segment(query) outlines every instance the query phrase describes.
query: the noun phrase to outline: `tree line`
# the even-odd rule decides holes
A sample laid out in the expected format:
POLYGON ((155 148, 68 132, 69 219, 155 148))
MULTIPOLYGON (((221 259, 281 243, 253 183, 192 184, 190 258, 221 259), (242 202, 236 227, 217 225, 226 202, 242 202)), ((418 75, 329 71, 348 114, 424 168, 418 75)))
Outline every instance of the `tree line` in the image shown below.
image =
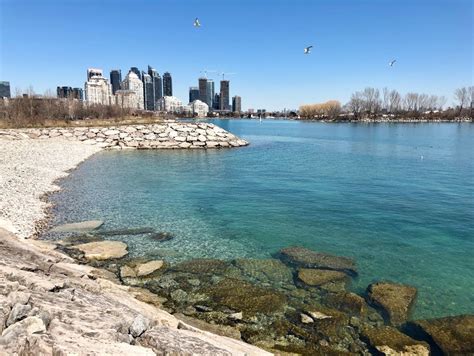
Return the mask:
POLYGON ((414 119, 425 118, 430 118, 451 119, 472 117, 472 110, 471 106, 474 101, 474 86, 457 88, 454 93, 455 108, 444 108, 448 100, 445 96, 430 95, 422 93, 411 92, 401 95, 397 90, 385 88, 381 90, 372 87, 368 87, 361 91, 358 91, 352 94, 349 102, 342 106, 336 101, 332 100, 325 103, 305 105, 300 106, 300 117, 304 119, 353 119, 357 120, 364 119, 375 119, 385 116, 398 119, 410 118, 414 119))

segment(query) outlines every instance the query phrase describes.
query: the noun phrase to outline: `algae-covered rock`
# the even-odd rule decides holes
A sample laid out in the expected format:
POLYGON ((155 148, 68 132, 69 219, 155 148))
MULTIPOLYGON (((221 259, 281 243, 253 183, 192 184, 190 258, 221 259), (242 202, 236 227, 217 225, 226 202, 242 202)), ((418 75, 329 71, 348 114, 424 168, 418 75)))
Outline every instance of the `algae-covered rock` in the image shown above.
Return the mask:
POLYGON ((205 321, 189 317, 184 315, 180 313, 173 314, 178 319, 184 322, 185 324, 180 323, 177 328, 186 330, 188 325, 203 330, 211 332, 211 333, 236 339, 239 340, 241 339, 241 333, 237 328, 229 326, 212 324, 205 321))
POLYGON ((281 250, 279 254, 283 261, 284 261, 297 266, 309 268, 316 268, 329 269, 341 271, 351 274, 357 274, 354 261, 346 257, 336 256, 324 253, 320 253, 301 247, 289 247, 281 250))
POLYGON ((350 292, 344 292, 340 293, 330 293, 325 296, 324 300, 327 305, 351 315, 366 315, 368 308, 368 306, 364 298, 354 293, 350 292))
POLYGON ((378 282, 368 286, 367 291, 367 296, 368 302, 375 306, 376 308, 380 308, 385 318, 393 325, 400 325, 407 321, 417 294, 416 288, 411 286, 385 282, 378 282))
POLYGON ((427 339, 432 344, 432 350, 433 354, 437 354, 442 353, 446 355, 474 355, 474 315, 461 315, 456 316, 425 320, 419 320, 410 322, 407 329, 410 333, 419 338, 427 339))
POLYGON ((223 305, 235 310, 244 312, 244 316, 254 315, 256 313, 261 313, 268 314, 276 312, 283 309, 286 299, 284 295, 270 289, 259 287, 242 280, 226 278, 203 292, 210 296, 213 301, 219 305, 223 305))
POLYGON ((347 281, 347 276, 345 273, 338 271, 331 270, 315 269, 303 268, 298 271, 298 278, 308 286, 320 286, 328 283, 335 282, 347 281))
POLYGON ((172 267, 173 272, 174 271, 197 274, 207 274, 220 275, 224 274, 229 265, 228 263, 222 260, 216 259, 193 259, 186 261, 182 262, 172 267))
POLYGON ((237 259, 232 262, 241 272, 243 277, 255 281, 263 283, 278 284, 291 284, 293 281, 293 275, 291 269, 279 260, 275 259, 237 259))
POLYGON ((399 355, 422 356, 429 356, 430 352, 429 346, 426 342, 415 340, 404 334, 392 327, 388 326, 383 326, 381 327, 364 329, 362 332, 363 339, 373 348, 385 355, 399 355))

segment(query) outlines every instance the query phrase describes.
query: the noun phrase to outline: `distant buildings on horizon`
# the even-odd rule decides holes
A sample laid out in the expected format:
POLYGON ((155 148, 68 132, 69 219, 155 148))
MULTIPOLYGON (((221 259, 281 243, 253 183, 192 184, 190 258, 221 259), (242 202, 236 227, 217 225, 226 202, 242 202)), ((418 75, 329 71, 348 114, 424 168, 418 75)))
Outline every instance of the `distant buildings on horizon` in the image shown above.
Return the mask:
MULTIPOLYGON (((219 113, 242 112, 242 103, 240 95, 230 98, 230 80, 221 79, 220 83, 220 90, 216 93, 214 80, 202 77, 198 79, 198 86, 189 88, 189 100, 186 106, 179 99, 173 96, 173 86, 172 77, 169 72, 165 72, 162 77, 155 69, 148 65, 147 71, 141 71, 136 67, 131 67, 123 79, 121 69, 112 69, 109 74, 109 78, 105 77, 102 69, 96 68, 88 68, 84 89, 67 86, 58 86, 56 90, 57 97, 61 99, 72 99, 84 101, 89 104, 116 105, 126 108, 150 111, 162 111, 181 114, 191 114, 205 117, 211 111, 219 113)), ((0 80, 0 98, 11 98, 10 82, 0 80)))

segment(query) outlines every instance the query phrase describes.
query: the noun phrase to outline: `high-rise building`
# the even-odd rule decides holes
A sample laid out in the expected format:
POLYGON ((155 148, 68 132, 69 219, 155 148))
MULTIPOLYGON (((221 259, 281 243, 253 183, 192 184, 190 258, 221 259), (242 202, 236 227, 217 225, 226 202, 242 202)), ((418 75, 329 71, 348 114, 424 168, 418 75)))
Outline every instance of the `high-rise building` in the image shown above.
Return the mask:
POLYGON ((57 97, 60 98, 71 98, 72 96, 72 87, 63 86, 61 87, 58 86, 57 89, 57 97))
POLYGON ((125 90, 133 91, 136 95, 132 102, 131 107, 137 109, 144 109, 144 94, 143 83, 134 71, 130 70, 123 81, 121 87, 125 90))
POLYGON ((219 110, 220 108, 220 95, 217 93, 215 93, 213 101, 213 105, 212 106, 213 110, 219 110))
POLYGON ((94 68, 89 68, 87 71, 87 80, 85 84, 85 95, 86 101, 90 104, 95 104, 110 105, 111 101, 111 87, 107 79, 103 75, 103 70, 94 68))
POLYGON ((172 78, 170 73, 169 72, 165 72, 163 76, 163 96, 173 96, 172 83, 172 78))
POLYGON ((163 97, 163 92, 162 79, 157 71, 150 66, 148 66, 148 74, 151 76, 153 84, 154 97, 153 101, 154 105, 154 109, 152 110, 157 110, 157 100, 163 97))
POLYGON ((145 110, 153 111, 155 110, 154 91, 153 83, 152 78, 150 75, 145 72, 142 72, 143 83, 143 87, 144 105, 145 110))
POLYGON ((82 88, 73 88, 72 91, 72 97, 75 99, 81 100, 82 101, 84 99, 83 90, 82 88))
POLYGON ((232 99, 232 112, 235 112, 240 113, 242 111, 241 106, 241 97, 239 96, 234 96, 232 99))
POLYGON ((117 90, 120 90, 120 87, 122 80, 121 70, 119 69, 115 69, 117 70, 111 70, 110 75, 110 81, 112 88, 112 94, 115 94, 117 90))
POLYGON ((131 67, 130 70, 131 71, 136 74, 139 79, 142 80, 140 70, 136 67, 131 67))
POLYGON ((209 111, 209 108, 207 104, 199 100, 195 100, 190 104, 193 115, 195 115, 199 117, 206 117, 209 111))
POLYGON ((182 112, 183 108, 183 104, 182 103, 178 98, 171 96, 164 96, 157 101, 158 109, 160 111, 162 111, 174 113, 178 113, 182 112))
POLYGON ((207 94, 205 103, 207 104, 209 108, 212 108, 212 105, 215 93, 214 81, 209 79, 207 81, 207 94))
POLYGON ((207 78, 202 77, 198 79, 199 96, 199 100, 202 102, 206 102, 207 96, 207 78))
POLYGON ((0 98, 11 98, 10 83, 11 82, 5 81, 0 81, 0 98))
POLYGON ((230 110, 229 99, 229 81, 227 80, 221 80, 220 83, 220 105, 219 109, 222 110, 230 110))
POLYGON ((194 101, 199 99, 199 88, 197 87, 190 87, 189 90, 189 103, 195 102, 194 101))

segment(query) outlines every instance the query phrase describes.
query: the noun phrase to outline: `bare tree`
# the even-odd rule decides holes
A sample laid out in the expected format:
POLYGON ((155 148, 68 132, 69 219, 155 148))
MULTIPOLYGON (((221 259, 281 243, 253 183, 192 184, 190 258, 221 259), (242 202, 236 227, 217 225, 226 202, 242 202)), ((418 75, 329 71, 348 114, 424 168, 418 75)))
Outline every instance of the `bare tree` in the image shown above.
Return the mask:
POLYGON ((358 119, 364 107, 364 103, 361 92, 357 92, 353 94, 352 94, 351 98, 348 104, 349 109, 353 114, 356 119, 358 119))
POLYGON ((364 101, 364 111, 370 115, 370 114, 374 114, 374 115, 378 114, 379 111, 381 106, 380 93, 378 89, 368 87, 362 92, 362 96, 364 101))
POLYGON ((457 101, 459 109, 459 114, 461 114, 464 107, 466 107, 470 104, 468 104, 471 94, 469 91, 468 87, 463 87, 455 90, 454 96, 456 101, 457 101))

